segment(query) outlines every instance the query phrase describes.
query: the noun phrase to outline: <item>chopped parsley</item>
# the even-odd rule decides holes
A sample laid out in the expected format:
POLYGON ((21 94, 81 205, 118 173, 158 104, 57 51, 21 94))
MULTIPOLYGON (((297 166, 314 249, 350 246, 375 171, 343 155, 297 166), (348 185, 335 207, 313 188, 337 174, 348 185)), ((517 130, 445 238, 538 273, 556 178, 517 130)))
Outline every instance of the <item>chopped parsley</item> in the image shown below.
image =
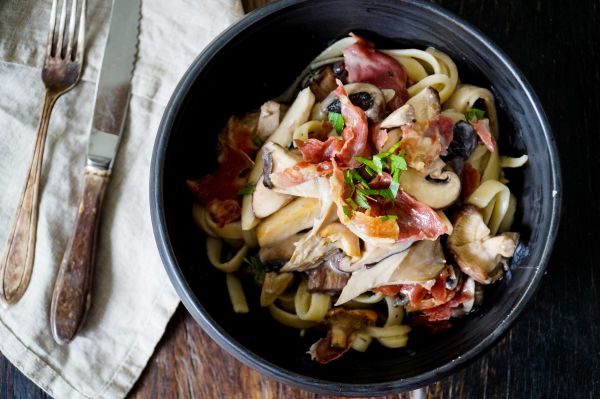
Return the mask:
POLYGON ((484 119, 485 113, 483 110, 475 108, 470 108, 466 110, 465 115, 467 121, 478 120, 484 119))
POLYGON ((240 189, 237 193, 237 195, 240 196, 248 195, 253 193, 255 189, 255 185, 250 184, 240 189))
MULTIPOLYGON (((367 200, 376 201, 375 196, 379 196, 392 201, 395 199, 400 188, 399 178, 401 173, 407 169, 407 163, 402 153, 396 155, 396 151, 400 148, 400 143, 397 143, 387 151, 376 154, 369 159, 364 157, 357 156, 353 158, 361 164, 361 168, 351 169, 344 170, 344 181, 346 185, 350 187, 350 192, 345 201, 347 205, 343 212, 350 218, 351 210, 355 211, 360 208, 367 210, 372 208, 367 200), (385 170, 391 175, 391 181, 388 188, 382 189, 374 189, 370 187, 367 181, 364 177, 365 173, 371 176, 377 175, 382 176, 385 170)), ((396 219, 393 215, 383 220, 396 219)))
POLYGON ((380 217, 380 219, 382 222, 390 220, 397 220, 398 217, 395 215, 387 215, 380 217))
POLYGON ((335 129, 338 135, 341 134, 345 124, 344 118, 343 118, 342 114, 334 112, 329 112, 328 115, 328 119, 335 129))
POLYGON ((257 284, 260 284, 261 281, 265 272, 265 269, 264 265, 259 258, 255 256, 251 256, 250 258, 244 258, 244 261, 250 265, 253 271, 254 275, 254 279, 257 284))
POLYGON ((349 207, 345 205, 344 204, 342 208, 345 215, 350 218, 351 217, 351 213, 349 208, 347 208, 349 207))

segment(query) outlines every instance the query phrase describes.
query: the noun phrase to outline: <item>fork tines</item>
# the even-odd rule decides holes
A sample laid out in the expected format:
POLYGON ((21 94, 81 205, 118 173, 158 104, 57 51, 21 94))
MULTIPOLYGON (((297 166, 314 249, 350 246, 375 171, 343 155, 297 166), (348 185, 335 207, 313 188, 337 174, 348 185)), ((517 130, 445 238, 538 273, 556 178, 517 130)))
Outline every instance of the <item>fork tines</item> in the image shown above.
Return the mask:
POLYGON ((46 57, 66 59, 73 61, 77 61, 82 59, 85 39, 85 24, 86 0, 71 0, 70 15, 67 19, 67 2, 70 0, 53 0, 50 18, 48 39, 46 51, 46 57), (61 2, 60 11, 57 24, 57 13, 59 1, 61 2), (69 20, 68 31, 65 31, 67 20, 69 20), (79 21, 77 21, 77 10, 79 7, 79 21), (76 30, 77 34, 76 44, 74 43, 76 30), (65 32, 68 36, 65 44, 65 32))

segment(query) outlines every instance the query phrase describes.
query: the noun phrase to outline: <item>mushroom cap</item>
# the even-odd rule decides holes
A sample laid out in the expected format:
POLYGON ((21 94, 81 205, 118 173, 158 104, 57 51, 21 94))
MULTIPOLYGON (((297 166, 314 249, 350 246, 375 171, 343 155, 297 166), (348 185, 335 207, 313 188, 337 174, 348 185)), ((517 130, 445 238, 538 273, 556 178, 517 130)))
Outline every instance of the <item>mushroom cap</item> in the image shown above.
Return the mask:
POLYGON ((458 199, 461 189, 461 184, 460 179, 456 173, 448 170, 441 171, 435 175, 434 173, 427 175, 423 174, 413 168, 409 168, 400 175, 400 184, 403 189, 415 199, 429 206, 434 209, 442 209, 446 208, 452 204, 458 199))
MULTIPOLYGON (((352 103, 360 107, 364 110, 367 117, 371 122, 376 123, 382 119, 385 111, 385 97, 382 91, 375 85, 367 83, 350 83, 352 84, 343 85, 352 103)), ((325 117, 328 112, 341 112, 339 99, 337 93, 333 91, 320 103, 320 113, 325 117)))
POLYGON ((448 249, 455 259, 462 271, 481 284, 489 284, 501 277, 502 273, 502 265, 506 264, 506 259, 513 256, 519 236, 518 233, 504 233, 491 238, 489 229, 484 222, 481 212, 475 207, 470 205, 464 207, 457 212, 455 219, 453 232, 447 240, 448 249))
POLYGON ((441 113, 440 99, 437 90, 431 87, 427 87, 417 94, 408 100, 406 104, 396 110, 386 117, 381 124, 381 129, 387 129, 401 126, 409 123, 420 122, 426 122, 441 113))

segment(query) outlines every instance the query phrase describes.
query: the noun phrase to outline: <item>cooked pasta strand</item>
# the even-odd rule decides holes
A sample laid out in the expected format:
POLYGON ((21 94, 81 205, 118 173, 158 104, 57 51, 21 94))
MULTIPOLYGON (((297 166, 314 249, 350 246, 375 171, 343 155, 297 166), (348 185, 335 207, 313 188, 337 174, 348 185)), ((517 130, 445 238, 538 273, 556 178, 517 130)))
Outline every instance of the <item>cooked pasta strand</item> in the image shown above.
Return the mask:
POLYGON ((206 244, 207 252, 207 256, 212 265, 216 268, 226 273, 231 273, 238 270, 242 263, 247 253, 248 249, 248 245, 243 245, 232 258, 225 262, 221 262, 221 256, 223 244, 221 239, 213 237, 207 237, 206 244))
POLYGON ((233 309, 235 313, 248 313, 249 311, 248 305, 246 299, 240 280, 234 275, 230 273, 226 273, 226 283, 230 299, 233 309))

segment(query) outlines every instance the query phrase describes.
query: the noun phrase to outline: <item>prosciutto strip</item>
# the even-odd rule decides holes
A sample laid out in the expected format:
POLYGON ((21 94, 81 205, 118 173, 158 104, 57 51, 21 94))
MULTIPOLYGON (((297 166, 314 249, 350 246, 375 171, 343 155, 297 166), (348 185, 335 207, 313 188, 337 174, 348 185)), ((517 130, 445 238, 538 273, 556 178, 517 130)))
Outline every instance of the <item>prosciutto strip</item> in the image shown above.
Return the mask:
POLYGON ((407 79, 407 75, 401 64, 392 57, 384 53, 375 50, 374 44, 360 37, 352 35, 359 40, 354 44, 343 51, 345 67, 348 73, 348 78, 349 82, 361 82, 373 84, 383 89, 391 89, 395 91, 396 95, 390 102, 388 106, 391 110, 395 110, 406 102, 409 96, 406 89, 407 79))
MULTIPOLYGON (((341 222, 364 241, 376 244, 381 244, 399 241, 434 240, 448 231, 447 226, 437 213, 426 205, 415 200, 401 189, 394 200, 380 207, 373 208, 365 213, 358 211, 353 211, 349 218, 344 212, 344 208, 349 209, 346 200, 348 194, 344 184, 344 177, 342 171, 334 165, 334 171, 330 181, 333 197, 338 207, 338 216, 341 222), (396 215, 398 219, 382 221, 381 214, 396 215)), ((389 188, 389 175, 383 175, 374 185, 383 188, 387 184, 389 188)))
POLYGON ((472 120, 471 124, 475 130, 475 131, 483 143, 491 153, 494 151, 495 141, 490 132, 489 119, 483 119, 473 122, 472 120))
MULTIPOLYGON (((367 117, 362 109, 352 104, 342 84, 338 80, 338 86, 336 93, 340 99, 342 116, 344 116, 345 126, 341 134, 343 138, 331 137, 324 141, 313 138, 303 141, 297 140, 296 144, 303 156, 304 162, 317 165, 318 175, 324 175, 332 172, 331 161, 335 160, 340 167, 356 167, 360 165, 354 158, 356 156, 370 156, 371 152, 368 140, 369 134, 367 117)), ((289 182, 294 181, 299 184, 306 180, 297 179, 299 169, 308 165, 297 165, 291 170, 284 172, 295 176, 289 176, 289 182)))
POLYGON ((325 161, 315 165, 305 161, 300 161, 293 166, 288 168, 283 171, 275 173, 271 175, 271 180, 274 186, 282 188, 289 188, 300 184, 317 177, 330 174, 332 170, 330 161, 325 161))
POLYGON ((240 216, 239 204, 237 196, 238 191, 245 186, 245 180, 239 177, 241 173, 253 166, 252 160, 243 152, 227 144, 223 144, 219 157, 220 167, 215 173, 196 180, 188 180, 186 184, 189 190, 200 203, 208 209, 215 222, 223 225, 235 219, 240 216), (238 204, 237 208, 233 203, 238 204))
POLYGON ((402 140, 400 148, 405 154, 405 157, 409 165, 414 169, 421 170, 440 156, 447 154, 447 149, 453 138, 453 123, 451 119, 443 115, 439 115, 429 121, 425 125, 418 123, 413 123, 402 126, 402 140))
POLYGON ((395 199, 392 206, 387 210, 388 214, 397 216, 397 223, 399 227, 399 232, 398 241, 407 240, 434 240, 448 231, 447 226, 437 213, 432 209, 426 205, 417 201, 401 189, 395 199))

